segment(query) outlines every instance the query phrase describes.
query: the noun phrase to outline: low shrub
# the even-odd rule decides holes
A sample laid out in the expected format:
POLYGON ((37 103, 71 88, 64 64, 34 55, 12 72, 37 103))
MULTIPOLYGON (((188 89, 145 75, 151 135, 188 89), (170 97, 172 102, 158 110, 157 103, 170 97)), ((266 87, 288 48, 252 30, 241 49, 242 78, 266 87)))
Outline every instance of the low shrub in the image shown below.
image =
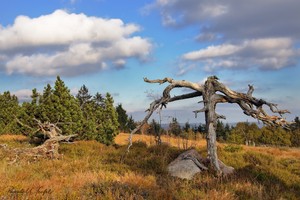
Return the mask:
POLYGON ((243 147, 239 145, 228 144, 230 145, 227 145, 224 147, 224 151, 233 153, 234 152, 239 152, 243 150, 243 147))

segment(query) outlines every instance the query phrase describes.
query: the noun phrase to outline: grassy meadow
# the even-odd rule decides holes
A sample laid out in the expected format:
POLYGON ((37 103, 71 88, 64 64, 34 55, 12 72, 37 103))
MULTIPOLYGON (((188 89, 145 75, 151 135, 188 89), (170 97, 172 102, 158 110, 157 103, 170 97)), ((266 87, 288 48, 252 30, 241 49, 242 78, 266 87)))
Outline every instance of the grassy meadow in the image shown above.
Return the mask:
MULTIPOLYGON (((223 144, 218 144, 219 157, 226 164, 234 167, 236 171, 234 175, 223 178, 216 178, 208 172, 204 172, 195 176, 193 180, 182 180, 169 176, 166 170, 168 164, 187 148, 196 148, 202 156, 206 156, 206 143, 203 139, 191 140, 186 140, 164 136, 162 145, 156 147, 154 137, 142 135, 134 135, 134 143, 128 154, 126 154, 128 134, 119 134, 115 140, 116 145, 107 146, 94 141, 79 141, 69 144, 61 144, 60 153, 64 155, 57 160, 40 159, 36 161, 25 158, 19 158, 17 162, 11 163, 8 159, 11 155, 0 147, 0 199, 137 199, 219 199, 300 199, 300 149, 295 148, 255 147, 249 147, 241 145, 223 144)), ((10 147, 15 148, 22 147, 26 148, 30 147, 26 137, 10 135, 0 135, 0 144, 6 144, 10 147)))

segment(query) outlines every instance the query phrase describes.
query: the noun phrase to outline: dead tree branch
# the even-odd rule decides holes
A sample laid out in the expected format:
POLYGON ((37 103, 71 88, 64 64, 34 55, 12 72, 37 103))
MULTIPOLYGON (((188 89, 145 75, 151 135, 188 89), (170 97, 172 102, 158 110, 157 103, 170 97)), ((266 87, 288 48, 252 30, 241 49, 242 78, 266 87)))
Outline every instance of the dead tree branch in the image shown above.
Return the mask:
POLYGON ((207 77, 206 83, 202 84, 195 83, 183 80, 176 80, 169 78, 150 80, 144 77, 144 81, 148 83, 157 83, 161 84, 168 83, 163 92, 161 98, 152 102, 150 106, 144 119, 139 126, 138 126, 130 133, 128 151, 132 144, 132 137, 148 120, 156 109, 165 107, 170 102, 202 96, 202 102, 205 106, 201 109, 194 111, 195 115, 200 112, 204 112, 205 116, 207 133, 207 144, 208 158, 218 174, 222 174, 222 170, 221 170, 217 155, 216 140, 216 128, 217 120, 221 118, 224 120, 225 116, 217 114, 215 111, 217 103, 237 103, 244 113, 245 114, 259 120, 268 125, 287 127, 292 123, 286 121, 282 116, 284 114, 290 112, 287 110, 279 110, 276 104, 266 101, 262 99, 258 99, 252 96, 254 89, 253 85, 248 85, 248 89, 247 93, 242 93, 234 91, 230 89, 220 82, 216 76, 207 77), (194 90, 192 93, 171 97, 170 92, 175 88, 182 88, 182 87, 194 90), (263 108, 263 106, 267 106, 272 113, 279 114, 279 116, 275 115, 268 115, 263 108))

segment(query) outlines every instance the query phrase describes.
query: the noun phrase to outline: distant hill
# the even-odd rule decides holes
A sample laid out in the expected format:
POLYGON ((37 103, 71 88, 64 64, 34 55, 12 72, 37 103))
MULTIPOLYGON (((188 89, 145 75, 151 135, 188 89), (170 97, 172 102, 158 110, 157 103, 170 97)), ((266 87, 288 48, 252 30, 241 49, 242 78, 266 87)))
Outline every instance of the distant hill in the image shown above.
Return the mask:
MULTIPOLYGON (((248 123, 253 123, 258 124, 256 125, 260 128, 264 126, 265 125, 261 122, 250 122, 248 123)), ((190 123, 190 125, 193 129, 193 127, 197 127, 201 124, 205 124, 203 123, 190 123)), ((164 123, 160 125, 162 126, 161 127, 166 130, 169 128, 169 124, 164 123)), ((228 123, 231 127, 235 127, 237 123, 240 123, 238 122, 234 122, 232 123, 228 123)), ((181 127, 182 129, 185 125, 185 123, 179 123, 179 124, 181 127)), ((223 122, 225 125, 226 123, 225 121, 225 123, 223 122)))

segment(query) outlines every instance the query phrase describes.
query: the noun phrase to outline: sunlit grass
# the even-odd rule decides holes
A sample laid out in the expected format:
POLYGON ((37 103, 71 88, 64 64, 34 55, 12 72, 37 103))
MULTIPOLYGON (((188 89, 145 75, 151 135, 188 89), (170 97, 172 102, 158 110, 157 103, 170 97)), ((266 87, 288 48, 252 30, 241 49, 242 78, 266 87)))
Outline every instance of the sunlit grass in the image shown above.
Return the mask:
MULTIPOLYGON (((204 157, 206 153, 206 140, 194 141, 183 141, 182 139, 162 136, 163 143, 160 147, 155 145, 154 137, 149 136, 137 135, 133 138, 135 142, 127 155, 127 143, 128 134, 121 134, 115 139, 117 146, 107 146, 94 141, 77 141, 71 144, 64 144, 60 146, 61 159, 55 160, 42 159, 37 162, 24 161, 11 164, 6 160, 6 153, 0 150, 0 199, 298 199, 300 195, 300 150, 295 148, 255 147, 239 146, 228 144, 218 144, 219 158, 227 164, 235 167, 236 173, 230 177, 222 178, 216 178, 208 172, 204 172, 195 176, 193 180, 182 180, 168 176, 166 166, 185 149, 195 147, 204 157), (188 142, 188 146, 181 143, 188 142)), ((18 146, 28 147, 26 138, 18 136, 0 136, 0 144, 5 143, 11 146, 18 146)))
MULTIPOLYGON (((184 149, 193 147, 198 148, 202 148, 206 147, 206 141, 205 139, 191 140, 184 139, 180 137, 169 136, 167 135, 162 135, 161 137, 162 143, 175 147, 176 147, 180 149, 184 149)), ((135 134, 132 139, 133 142, 143 142, 147 144, 148 146, 155 145, 155 140, 154 136, 149 135, 145 135, 135 134)), ((120 133, 115 139, 115 142, 120 145, 127 145, 128 143, 129 134, 124 133, 120 133)))

